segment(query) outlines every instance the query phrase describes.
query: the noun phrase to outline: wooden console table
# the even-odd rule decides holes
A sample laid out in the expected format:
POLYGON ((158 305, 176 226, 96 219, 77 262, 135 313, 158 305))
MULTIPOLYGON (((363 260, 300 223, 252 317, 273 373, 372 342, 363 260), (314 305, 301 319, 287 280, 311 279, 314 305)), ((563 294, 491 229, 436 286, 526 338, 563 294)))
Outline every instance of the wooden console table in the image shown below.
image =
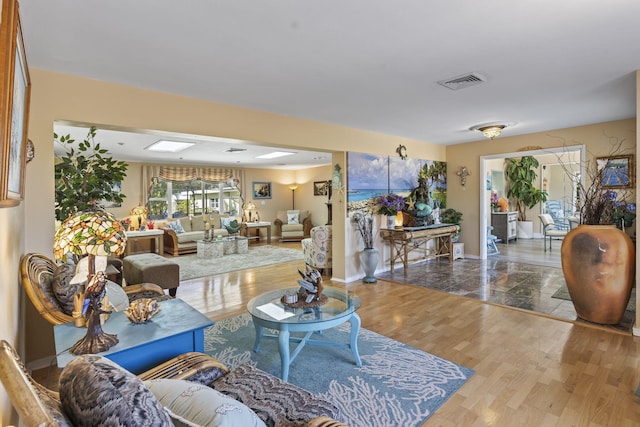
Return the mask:
POLYGON ((433 258, 444 257, 449 257, 450 261, 453 261, 453 245, 451 239, 453 235, 459 231, 460 226, 451 224, 438 224, 421 227, 409 227, 390 229, 381 229, 380 234, 383 240, 389 242, 390 246, 390 271, 394 273, 394 265, 397 260, 402 261, 404 268, 404 273, 406 276, 409 259, 409 254, 415 250, 423 250, 425 254, 421 257, 414 260, 416 261, 433 258), (432 249, 427 247, 428 241, 435 240, 435 247, 432 249))

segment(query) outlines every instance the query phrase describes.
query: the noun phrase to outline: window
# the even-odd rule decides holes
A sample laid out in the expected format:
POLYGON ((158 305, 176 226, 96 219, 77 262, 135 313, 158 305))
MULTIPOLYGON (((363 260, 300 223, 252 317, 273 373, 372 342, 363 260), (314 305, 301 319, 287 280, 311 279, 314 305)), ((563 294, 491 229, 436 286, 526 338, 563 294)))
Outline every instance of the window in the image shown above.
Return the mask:
POLYGON ((192 215, 200 215, 208 213, 221 213, 236 216, 240 215, 241 209, 241 194, 237 187, 231 186, 224 182, 209 182, 198 180, 183 182, 174 182, 161 179, 152 184, 148 205, 151 219, 177 218, 192 215))

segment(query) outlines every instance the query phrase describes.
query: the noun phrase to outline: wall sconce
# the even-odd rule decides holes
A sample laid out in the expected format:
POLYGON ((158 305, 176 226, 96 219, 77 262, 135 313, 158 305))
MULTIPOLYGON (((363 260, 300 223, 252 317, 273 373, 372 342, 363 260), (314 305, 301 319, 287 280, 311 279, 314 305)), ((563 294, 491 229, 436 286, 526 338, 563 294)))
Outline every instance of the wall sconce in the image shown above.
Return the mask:
POLYGON ((456 175, 461 178, 460 179, 461 186, 463 187, 463 191, 465 189, 466 181, 467 176, 471 175, 471 174, 470 170, 469 172, 466 166, 462 166, 458 172, 456 172, 456 175))
POLYGON ((294 183, 289 185, 289 188, 292 192, 292 209, 295 209, 295 191, 298 187, 298 185, 294 183))

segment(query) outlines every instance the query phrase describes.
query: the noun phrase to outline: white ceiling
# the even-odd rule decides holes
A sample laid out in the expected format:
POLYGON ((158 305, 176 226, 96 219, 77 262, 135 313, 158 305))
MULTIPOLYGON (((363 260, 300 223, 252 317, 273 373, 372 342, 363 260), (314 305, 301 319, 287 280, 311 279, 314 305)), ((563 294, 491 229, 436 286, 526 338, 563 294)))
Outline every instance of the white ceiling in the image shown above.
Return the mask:
POLYGON ((20 0, 23 29, 29 66, 39 68, 384 133, 445 145, 482 139, 480 133, 469 128, 488 122, 512 122, 503 135, 515 135, 635 117, 635 70, 640 69, 640 3, 636 0, 534 0, 524 1, 502 0, 302 0, 211 0, 207 1, 143 0, 20 0), (436 82, 472 72, 480 73, 487 82, 454 92, 436 82))

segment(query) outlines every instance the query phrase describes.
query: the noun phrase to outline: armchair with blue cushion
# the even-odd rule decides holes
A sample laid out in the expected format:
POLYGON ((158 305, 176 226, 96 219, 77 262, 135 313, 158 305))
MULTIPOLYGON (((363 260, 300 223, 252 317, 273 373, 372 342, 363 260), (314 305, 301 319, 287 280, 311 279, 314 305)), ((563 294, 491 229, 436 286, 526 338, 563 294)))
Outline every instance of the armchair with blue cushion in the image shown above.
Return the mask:
POLYGON ((332 266, 332 229, 331 225, 313 227, 310 231, 310 237, 306 238, 301 241, 305 263, 311 267, 317 269, 322 273, 325 269, 330 273, 332 266))

